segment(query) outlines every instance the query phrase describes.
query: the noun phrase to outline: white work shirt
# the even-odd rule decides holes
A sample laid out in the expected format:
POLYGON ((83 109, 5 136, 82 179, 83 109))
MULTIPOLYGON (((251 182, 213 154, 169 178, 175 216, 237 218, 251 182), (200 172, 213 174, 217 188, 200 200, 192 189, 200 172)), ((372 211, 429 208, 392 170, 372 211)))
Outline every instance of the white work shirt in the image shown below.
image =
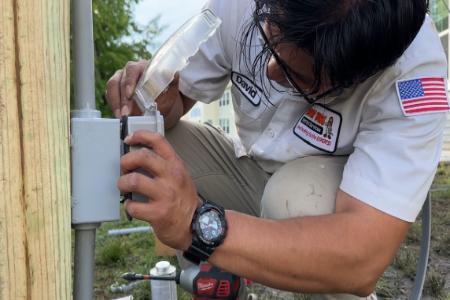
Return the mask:
MULTIPOLYGON (((241 49, 241 33, 251 21, 253 1, 245 0, 211 0, 206 6, 222 19, 222 25, 216 34, 201 46, 201 50, 191 59, 191 63, 180 73, 180 91, 190 98, 206 103, 212 102, 220 97, 230 80, 237 130, 241 144, 235 145, 237 156, 250 155, 268 172, 274 172, 283 164, 297 158, 314 155, 350 155, 344 171, 340 189, 363 202, 400 219, 413 222, 419 213, 433 179, 439 159, 446 116, 445 111, 429 113, 404 112, 405 106, 401 104, 398 88, 399 81, 420 78, 441 78, 445 84, 447 75, 446 58, 437 33, 428 16, 415 40, 395 64, 355 87, 347 90, 337 97, 331 97, 320 100, 313 106, 301 98, 279 90, 287 90, 274 82, 270 83, 265 75, 254 78, 250 76, 245 63, 239 56, 249 48, 241 49), (267 87, 268 97, 263 96, 262 88, 267 87)), ((250 53, 255 56, 263 43, 256 33, 250 53)))

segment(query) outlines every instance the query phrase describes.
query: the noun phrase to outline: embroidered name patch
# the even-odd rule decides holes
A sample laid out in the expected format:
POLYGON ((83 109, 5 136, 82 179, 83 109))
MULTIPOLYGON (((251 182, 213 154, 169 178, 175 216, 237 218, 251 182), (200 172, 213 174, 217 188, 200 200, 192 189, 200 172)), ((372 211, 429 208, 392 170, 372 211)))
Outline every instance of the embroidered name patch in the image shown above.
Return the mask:
POLYGON ((261 92, 259 87, 247 77, 239 73, 233 72, 232 71, 231 79, 233 83, 246 98, 250 101, 252 105, 257 106, 261 103, 261 97, 260 92, 261 92))
POLYGON ((342 119, 341 115, 337 112, 318 104, 315 104, 306 111, 301 117, 293 129, 293 133, 308 144, 325 152, 332 153, 336 151, 341 125, 342 119))
POLYGON ((420 78, 398 81, 397 81, 396 86, 401 108, 405 116, 411 116, 428 113, 436 113, 450 110, 447 94, 445 78, 439 77, 426 77, 420 78))

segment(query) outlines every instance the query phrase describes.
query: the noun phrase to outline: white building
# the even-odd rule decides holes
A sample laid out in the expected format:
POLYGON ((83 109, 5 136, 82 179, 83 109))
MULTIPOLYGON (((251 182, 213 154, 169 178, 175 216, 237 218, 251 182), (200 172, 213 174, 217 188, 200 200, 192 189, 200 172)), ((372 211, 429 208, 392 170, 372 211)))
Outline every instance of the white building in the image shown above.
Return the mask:
POLYGON ((201 123, 208 123, 222 129, 226 133, 232 136, 237 136, 236 130, 233 107, 231 96, 231 90, 230 92, 231 85, 229 85, 220 99, 210 104, 204 104, 198 101, 193 108, 183 118, 194 122, 201 123))

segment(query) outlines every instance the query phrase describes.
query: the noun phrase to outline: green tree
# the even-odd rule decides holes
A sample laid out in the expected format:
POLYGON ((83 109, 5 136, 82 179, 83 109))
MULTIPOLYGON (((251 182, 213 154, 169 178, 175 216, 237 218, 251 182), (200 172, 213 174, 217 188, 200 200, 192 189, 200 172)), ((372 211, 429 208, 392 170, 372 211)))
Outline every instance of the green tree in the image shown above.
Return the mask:
POLYGON ((151 55, 149 49, 155 37, 161 32, 162 28, 159 24, 159 17, 153 19, 146 26, 141 26, 134 21, 133 16, 133 8, 142 0, 93 0, 94 39, 95 59, 95 70, 96 92, 97 106, 102 112, 103 116, 112 116, 111 111, 105 102, 104 95, 107 80, 113 75, 115 71, 123 67, 129 60, 150 59, 151 55))

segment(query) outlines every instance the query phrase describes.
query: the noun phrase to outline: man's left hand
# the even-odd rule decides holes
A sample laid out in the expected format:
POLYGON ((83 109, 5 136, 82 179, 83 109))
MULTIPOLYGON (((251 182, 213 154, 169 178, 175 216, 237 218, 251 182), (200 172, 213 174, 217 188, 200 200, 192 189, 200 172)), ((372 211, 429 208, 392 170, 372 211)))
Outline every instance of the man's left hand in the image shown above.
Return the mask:
POLYGON ((123 175, 119 179, 117 185, 120 190, 125 193, 129 192, 141 194, 149 198, 148 204, 127 199, 124 207, 132 217, 147 221, 151 224, 157 237, 165 244, 174 248, 186 250, 190 245, 192 240, 190 228, 193 214, 199 203, 196 188, 185 165, 165 138, 158 134, 147 131, 137 131, 123 141, 129 145, 139 145, 146 146, 137 151, 129 152, 121 158, 121 167, 123 175), (151 177, 135 172, 139 167, 151 174, 151 177))

